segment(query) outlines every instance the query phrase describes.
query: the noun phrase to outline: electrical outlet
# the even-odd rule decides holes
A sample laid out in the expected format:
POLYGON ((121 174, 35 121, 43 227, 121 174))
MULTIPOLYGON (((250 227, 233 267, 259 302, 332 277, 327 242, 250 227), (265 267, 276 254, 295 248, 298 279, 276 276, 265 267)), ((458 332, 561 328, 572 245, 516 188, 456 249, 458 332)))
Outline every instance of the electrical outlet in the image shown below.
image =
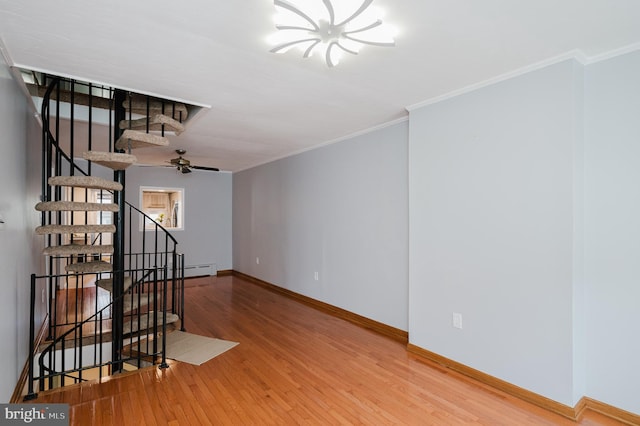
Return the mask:
POLYGON ((316 270, 316 272, 314 272, 314 280, 317 281, 319 280, 319 274, 316 270))
POLYGON ((454 328, 462 329, 463 328, 462 323, 462 315, 463 314, 454 312, 452 316, 452 324, 454 328))
POLYGON ((259 257, 256 257, 256 264, 260 264, 260 260, 259 257))

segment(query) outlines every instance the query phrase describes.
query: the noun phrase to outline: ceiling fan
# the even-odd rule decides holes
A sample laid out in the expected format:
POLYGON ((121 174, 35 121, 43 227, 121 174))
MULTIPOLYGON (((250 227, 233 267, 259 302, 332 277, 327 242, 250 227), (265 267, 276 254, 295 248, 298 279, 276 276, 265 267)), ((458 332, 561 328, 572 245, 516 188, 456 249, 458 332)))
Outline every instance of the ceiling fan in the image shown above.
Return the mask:
POLYGON ((183 149, 176 149, 175 151, 179 157, 170 160, 170 163, 177 168, 178 171, 184 174, 192 172, 192 169, 200 170, 215 171, 219 171, 219 168, 200 166, 191 165, 190 161, 182 157, 187 151, 183 149))

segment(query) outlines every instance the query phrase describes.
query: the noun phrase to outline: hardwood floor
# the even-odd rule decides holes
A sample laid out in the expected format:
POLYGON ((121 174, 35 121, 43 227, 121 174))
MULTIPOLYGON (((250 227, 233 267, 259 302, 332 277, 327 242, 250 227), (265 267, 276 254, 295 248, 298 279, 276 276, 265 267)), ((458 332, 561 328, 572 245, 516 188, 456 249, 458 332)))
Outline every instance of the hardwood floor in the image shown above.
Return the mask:
MULTIPOLYGON (((571 425, 575 423, 437 366, 407 351, 405 345, 324 313, 236 277, 227 276, 190 280, 186 290, 186 327, 188 332, 240 342, 238 346, 200 366, 171 361, 169 369, 161 370, 153 367, 107 379, 100 383, 87 383, 42 394, 36 402, 70 403, 71 425, 281 425, 296 424, 313 425, 342 424, 391 425, 571 425)), ((586 412, 579 425, 612 425, 621 424, 593 412, 586 412)))

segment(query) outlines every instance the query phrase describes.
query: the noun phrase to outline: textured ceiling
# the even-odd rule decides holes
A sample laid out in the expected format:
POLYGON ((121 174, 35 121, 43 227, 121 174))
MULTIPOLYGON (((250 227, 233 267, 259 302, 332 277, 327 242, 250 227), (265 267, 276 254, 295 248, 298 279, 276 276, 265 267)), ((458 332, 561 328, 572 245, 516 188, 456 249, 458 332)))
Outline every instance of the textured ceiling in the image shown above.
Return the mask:
POLYGON ((405 118, 407 107, 439 98, 541 64, 573 56, 588 62, 613 54, 640 48, 640 1, 629 0, 374 0, 374 4, 387 11, 384 20, 399 29, 394 48, 366 47, 356 56, 347 55, 337 67, 329 68, 317 58, 303 59, 298 50, 279 55, 270 53, 266 38, 274 32, 272 0, 187 0, 160 5, 156 0, 100 1, 0 0, 0 38, 9 61, 16 66, 45 71, 208 106, 189 126, 185 133, 171 140, 174 147, 156 155, 142 153, 137 156, 147 163, 161 162, 172 157, 172 148, 185 148, 189 158, 198 157, 198 164, 236 171, 302 151, 405 118))

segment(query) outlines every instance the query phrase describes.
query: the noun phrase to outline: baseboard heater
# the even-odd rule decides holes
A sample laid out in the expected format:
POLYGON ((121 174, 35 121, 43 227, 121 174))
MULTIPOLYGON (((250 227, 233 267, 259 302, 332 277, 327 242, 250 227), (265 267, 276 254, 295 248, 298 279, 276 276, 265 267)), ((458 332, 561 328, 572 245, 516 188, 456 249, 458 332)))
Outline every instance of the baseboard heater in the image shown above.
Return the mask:
POLYGON ((217 275, 217 269, 216 264, 201 264, 199 265, 184 265, 184 278, 199 276, 217 275))

